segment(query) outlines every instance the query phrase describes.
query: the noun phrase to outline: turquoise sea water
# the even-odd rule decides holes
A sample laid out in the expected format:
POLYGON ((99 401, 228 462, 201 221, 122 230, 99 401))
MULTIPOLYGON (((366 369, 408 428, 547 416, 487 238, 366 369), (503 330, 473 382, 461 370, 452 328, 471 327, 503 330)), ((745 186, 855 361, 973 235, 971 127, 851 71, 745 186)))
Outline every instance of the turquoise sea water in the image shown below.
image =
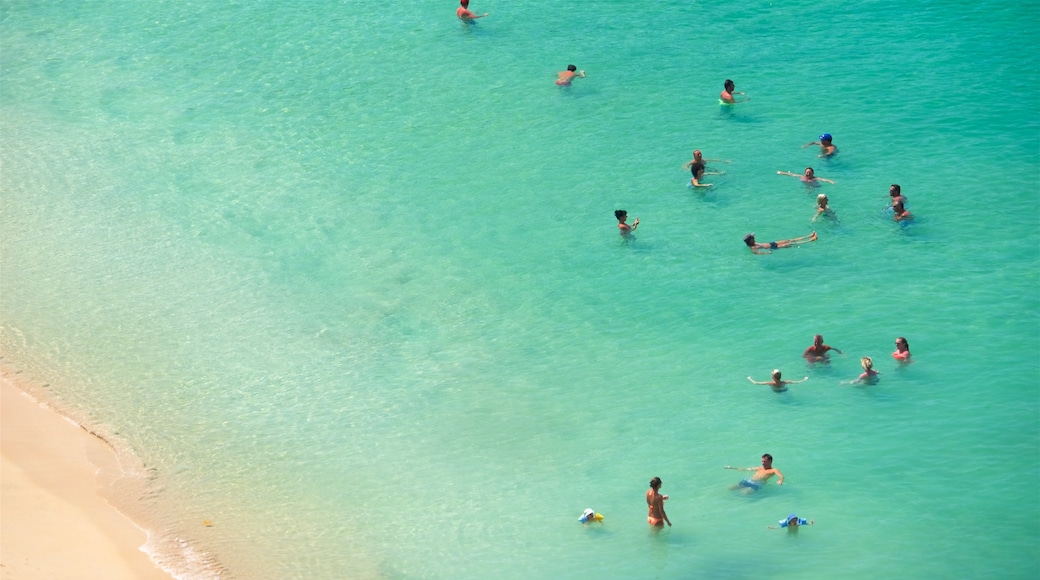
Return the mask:
POLYGON ((1033 577, 1040 557, 1040 92, 1037 5, 983 2, 560 3, 473 1, 472 10, 492 15, 470 28, 457 23, 452 2, 6 2, 0 5, 0 269, 3 360, 112 433, 147 465, 152 552, 185 579, 213 574, 185 553, 211 555, 233 578, 726 578, 1033 577), (722 465, 754 466, 767 451, 787 478, 747 497, 726 489, 741 477, 722 465), (808 167, 838 183, 823 185, 840 220, 811 223, 816 192, 775 171, 808 167), (687 190, 684 164, 695 147, 728 163, 709 192, 687 190), (654 475, 663 478, 671 529, 647 531, 643 494, 654 475), (763 241, 808 234, 815 227, 817 244, 754 257, 740 241, 751 230, 763 241), (846 354, 810 369, 799 355, 817 332, 846 354), (898 225, 884 212, 890 183, 901 183, 916 222, 898 225), (808 381, 778 395, 745 379, 765 380, 773 367, 808 381), (791 511, 817 522, 796 535, 765 529, 791 511), (622 207, 642 220, 633 240, 620 239, 612 213, 622 207), (752 100, 727 111, 716 103, 726 77, 752 100), (850 387, 866 354, 883 374, 875 387, 850 387), (829 161, 802 146, 829 131, 842 153, 829 161), (572 62, 589 73, 566 91, 554 86, 555 72, 572 62), (899 368, 889 356, 896 336, 907 336, 916 362, 899 368), (605 525, 584 527, 576 521, 586 506, 605 514, 605 525))

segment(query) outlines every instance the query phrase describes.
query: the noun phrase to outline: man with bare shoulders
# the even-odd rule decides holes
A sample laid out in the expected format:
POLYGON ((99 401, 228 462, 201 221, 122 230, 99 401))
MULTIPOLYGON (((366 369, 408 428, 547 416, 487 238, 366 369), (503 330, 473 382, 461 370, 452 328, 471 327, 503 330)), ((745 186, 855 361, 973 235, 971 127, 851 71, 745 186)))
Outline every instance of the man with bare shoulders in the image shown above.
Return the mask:
POLYGON ((468 9, 469 0, 460 0, 460 6, 456 12, 458 18, 463 22, 469 24, 475 24, 474 20, 480 18, 486 17, 490 14, 486 13, 482 15, 477 15, 468 9))
POLYGON ((730 469, 740 471, 754 471, 755 473, 750 478, 742 480, 737 484, 731 487, 731 489, 738 489, 743 488, 745 493, 750 493, 759 490, 763 485, 767 484, 770 478, 776 474, 779 478, 776 485, 782 485, 784 480, 783 474, 777 469, 772 466, 773 457, 767 453, 762 456, 761 467, 750 467, 744 468, 724 466, 724 469, 730 469))
POLYGON ((829 362, 829 351, 833 350, 839 354, 843 354, 842 351, 834 347, 824 344, 824 340, 821 334, 815 334, 813 345, 805 349, 802 356, 810 363, 825 363, 829 362))

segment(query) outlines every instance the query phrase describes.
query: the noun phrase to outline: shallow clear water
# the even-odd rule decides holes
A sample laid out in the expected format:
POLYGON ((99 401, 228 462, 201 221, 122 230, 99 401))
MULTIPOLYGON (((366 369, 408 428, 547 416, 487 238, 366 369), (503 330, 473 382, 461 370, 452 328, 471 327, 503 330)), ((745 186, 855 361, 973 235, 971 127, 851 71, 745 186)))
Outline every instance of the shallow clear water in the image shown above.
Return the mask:
POLYGON ((242 578, 435 577, 745 577, 764 562, 777 577, 1030 577, 1040 558, 1040 396, 1040 186, 1036 6, 986 1, 935 6, 898 3, 657 4, 633 19, 633 4, 475 3, 472 9, 493 14, 473 28, 460 26, 448 5, 312 3, 7 3, 1 8, 2 347, 6 363, 51 384, 56 394, 120 435, 152 470, 160 552, 187 540, 242 578), (767 451, 788 479, 748 498, 726 489, 740 477, 722 465, 754 466, 767 451), (838 184, 823 186, 840 221, 810 224, 816 192, 776 170, 800 172, 808 164, 838 184), (683 166, 693 148, 730 161, 707 193, 689 191, 683 166), (648 533, 642 496, 651 477, 662 477, 673 528, 648 533), (763 241, 804 235, 816 227, 818 244, 754 257, 740 241, 749 230, 763 241), (830 365, 808 369, 799 355, 817 332, 843 351, 830 365), (884 211, 890 183, 901 183, 917 221, 898 225, 884 211), (809 381, 779 396, 745 378, 765 379, 773 367, 809 381), (817 522, 795 536, 765 528, 792 510, 817 522), (826 130, 843 152, 829 161, 800 146, 826 130), (729 111, 716 104, 725 77, 753 99, 729 111), (612 213, 619 207, 642 219, 634 239, 620 240, 612 213), (876 387, 849 387, 866 354, 883 374, 876 387), (572 62, 589 73, 568 91, 553 86, 554 74, 572 62), (916 362, 900 369, 888 355, 896 336, 908 337, 916 362), (604 526, 583 527, 575 521, 586 506, 606 514, 604 526))

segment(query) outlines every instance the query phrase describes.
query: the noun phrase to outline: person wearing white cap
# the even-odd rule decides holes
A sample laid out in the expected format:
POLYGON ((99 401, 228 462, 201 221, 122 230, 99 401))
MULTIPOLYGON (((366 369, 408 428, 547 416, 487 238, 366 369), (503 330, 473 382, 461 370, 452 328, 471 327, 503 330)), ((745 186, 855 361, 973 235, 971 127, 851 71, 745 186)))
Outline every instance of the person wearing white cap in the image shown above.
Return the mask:
POLYGON ((592 508, 587 508, 579 519, 579 523, 586 524, 594 522, 598 522, 602 523, 603 519, 603 515, 595 512, 592 508))
POLYGON ((785 519, 779 520, 779 527, 767 526, 768 529, 776 529, 787 528, 791 532, 796 532, 799 526, 808 525, 814 525, 814 520, 807 520, 803 518, 799 518, 795 513, 791 513, 785 519))

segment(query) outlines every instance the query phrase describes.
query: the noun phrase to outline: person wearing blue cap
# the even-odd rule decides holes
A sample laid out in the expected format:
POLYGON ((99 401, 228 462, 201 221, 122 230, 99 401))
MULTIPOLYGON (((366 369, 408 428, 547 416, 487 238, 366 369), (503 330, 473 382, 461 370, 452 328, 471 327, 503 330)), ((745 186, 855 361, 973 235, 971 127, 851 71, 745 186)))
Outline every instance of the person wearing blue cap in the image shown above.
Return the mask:
POLYGON ((803 518, 798 518, 796 514, 790 513, 785 519, 779 520, 779 527, 767 526, 768 529, 776 529, 787 528, 791 532, 796 532, 799 526, 808 525, 813 525, 815 520, 807 520, 803 518))
POLYGON ((803 148, 815 145, 820 146, 821 154, 817 157, 824 158, 828 158, 838 153, 838 149, 832 142, 832 137, 830 133, 825 133, 819 136, 819 140, 805 144, 803 148))

